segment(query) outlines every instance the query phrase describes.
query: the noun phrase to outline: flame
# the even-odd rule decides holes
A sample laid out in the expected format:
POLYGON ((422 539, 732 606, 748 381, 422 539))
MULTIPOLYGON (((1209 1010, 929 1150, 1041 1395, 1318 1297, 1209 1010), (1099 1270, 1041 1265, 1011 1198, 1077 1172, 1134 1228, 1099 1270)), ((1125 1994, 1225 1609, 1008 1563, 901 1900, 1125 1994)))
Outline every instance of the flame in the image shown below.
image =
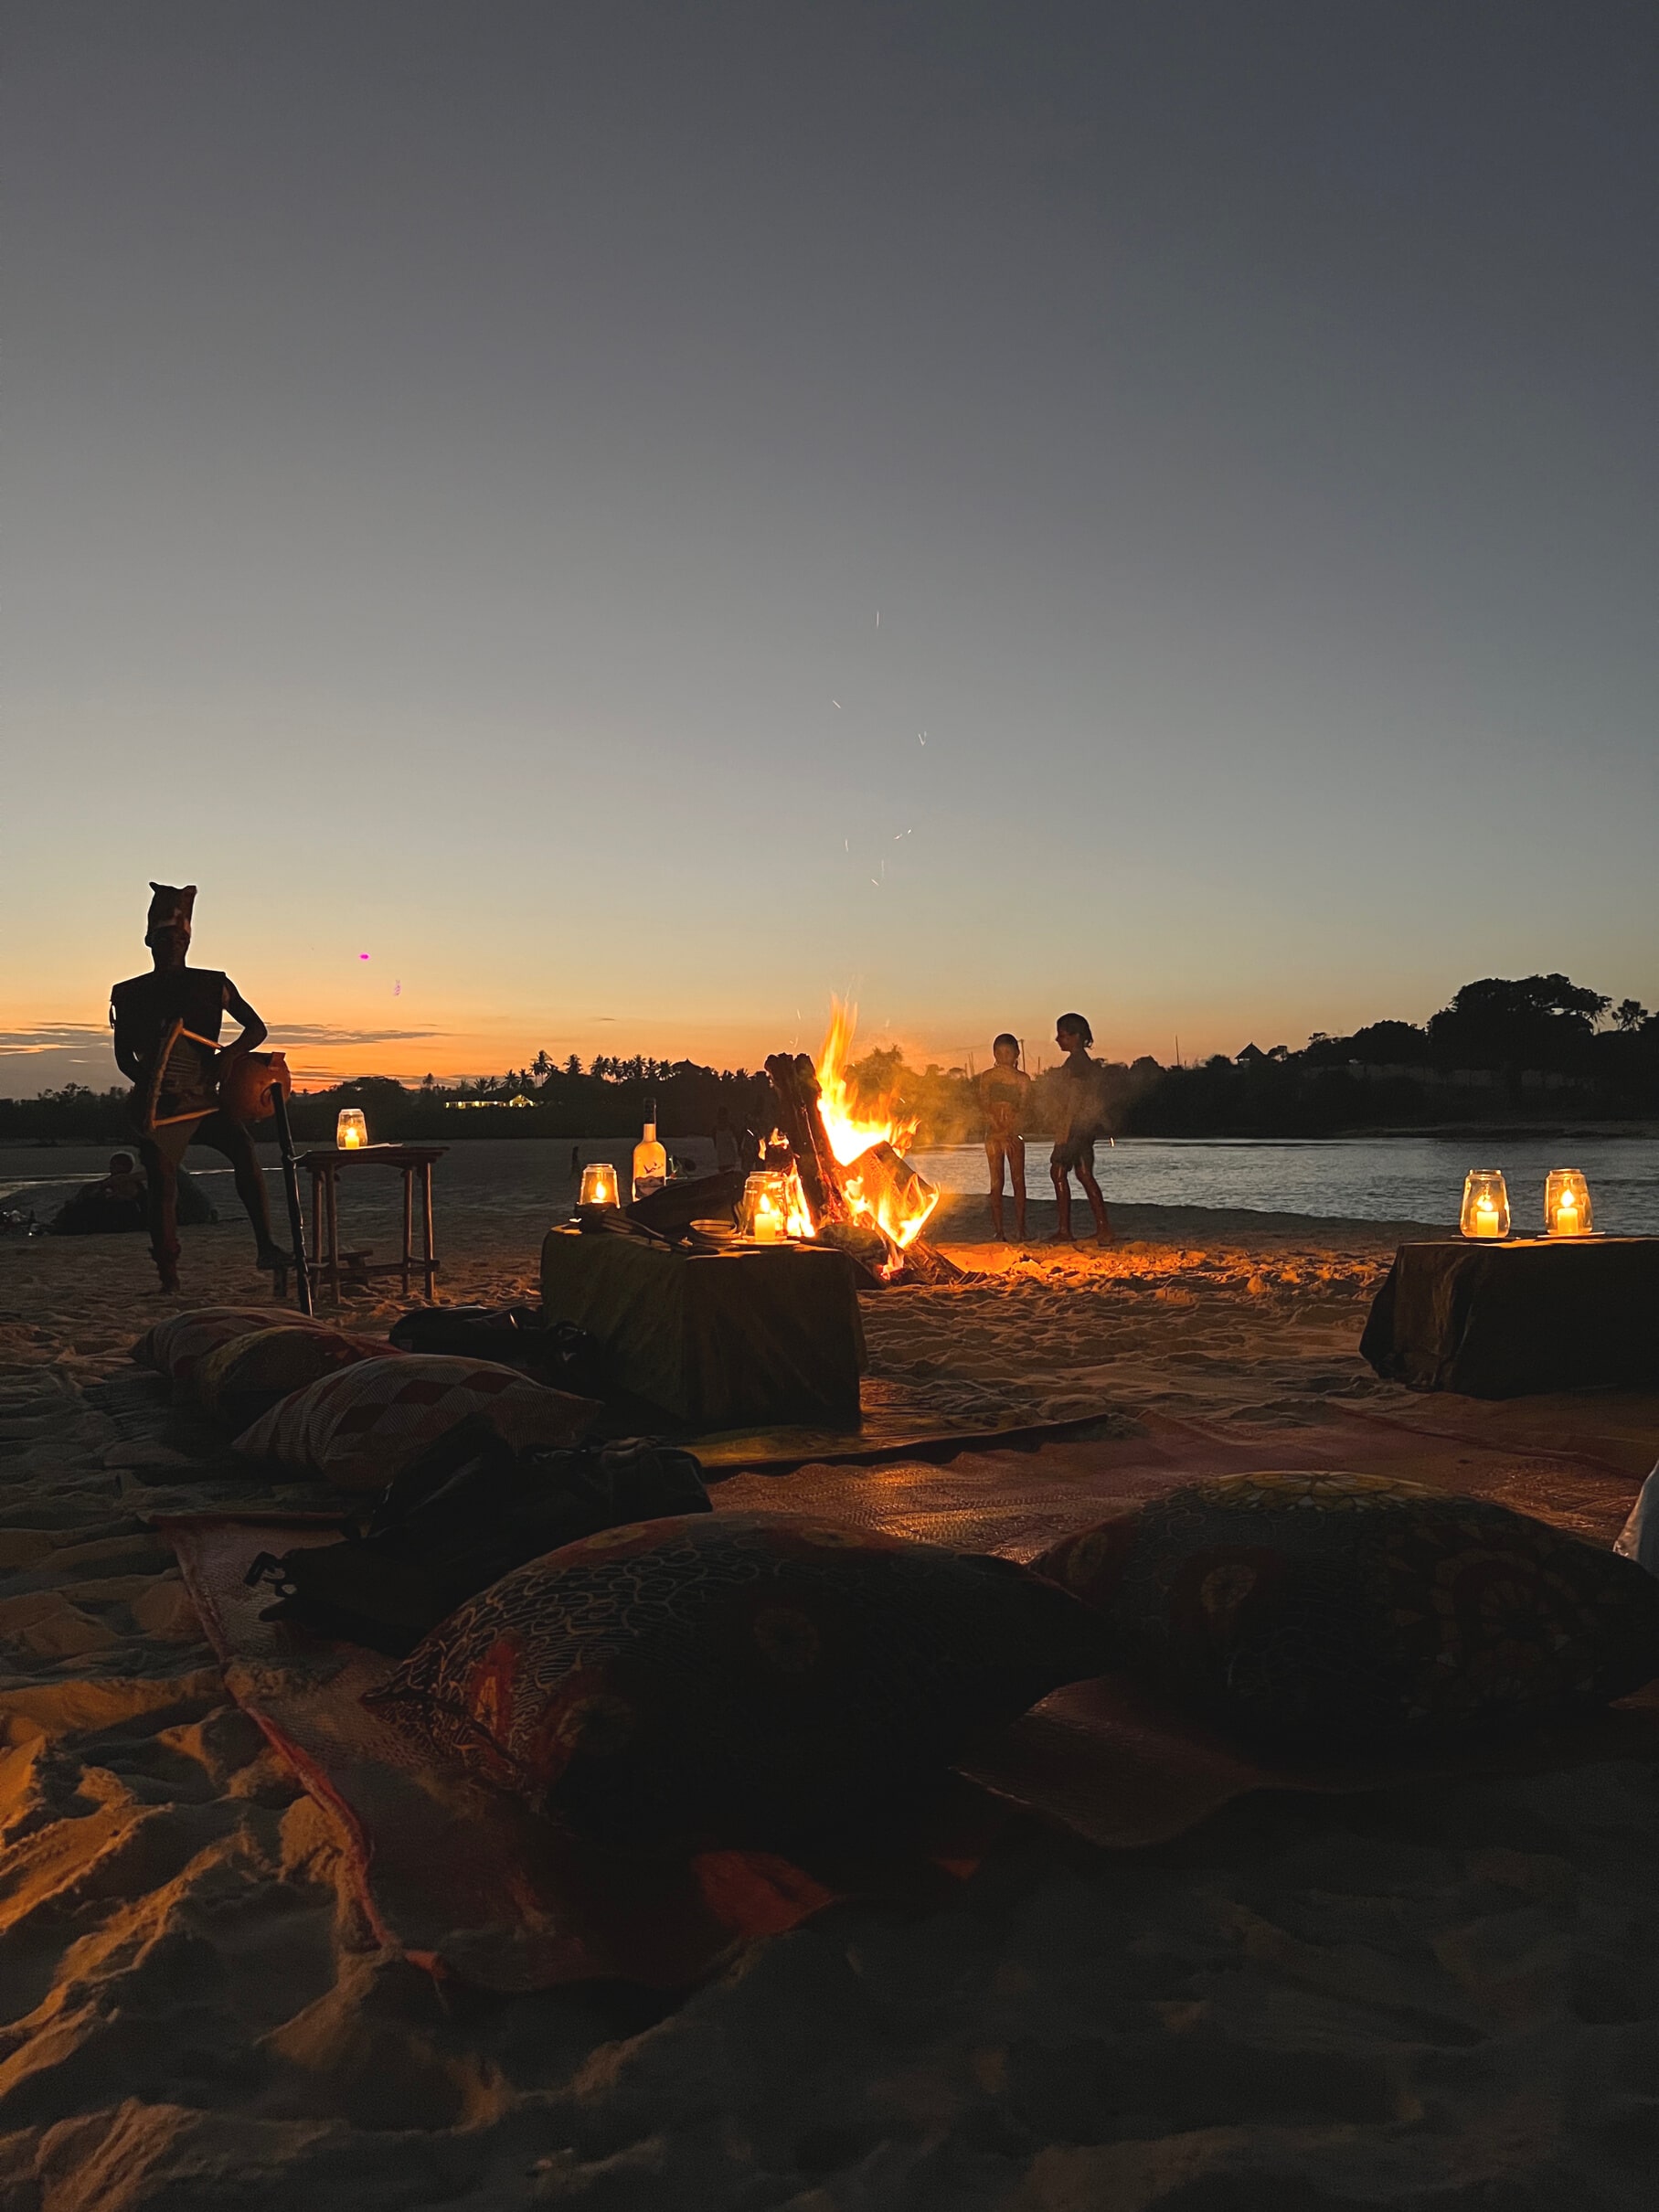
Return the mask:
POLYGON ((814 1239, 815 1232, 797 1168, 792 1165, 788 1171, 786 1181, 786 1212, 785 1235, 792 1239, 814 1239))
POLYGON ((915 1141, 917 1122, 897 1112, 898 1101, 879 1101, 872 1115, 855 1109, 845 1078, 857 1016, 856 1006, 832 997, 830 1026, 816 1062, 821 1119, 838 1164, 850 1167, 874 1144, 886 1141, 902 1154, 915 1141))
MULTIPOLYGON (((897 1096, 878 1100, 871 1109, 854 1105, 846 1079, 856 1021, 856 1005, 832 998, 830 1026, 816 1063, 821 1119, 834 1155, 841 1167, 856 1170, 873 1148, 886 1143, 901 1155, 916 1139, 916 1117, 906 1115, 897 1096)), ((877 1228, 891 1249, 884 1274, 896 1271, 899 1255, 913 1243, 938 1203, 939 1193, 918 1178, 895 1175, 887 1161, 876 1160, 844 1177, 843 1191, 855 1221, 877 1228)))

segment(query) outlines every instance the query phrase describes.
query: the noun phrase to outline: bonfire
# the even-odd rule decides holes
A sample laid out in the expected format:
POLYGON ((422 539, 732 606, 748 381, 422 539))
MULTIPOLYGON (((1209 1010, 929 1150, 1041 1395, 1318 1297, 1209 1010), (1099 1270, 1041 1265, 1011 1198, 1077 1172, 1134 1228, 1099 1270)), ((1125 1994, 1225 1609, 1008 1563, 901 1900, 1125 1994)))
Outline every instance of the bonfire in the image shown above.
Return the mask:
POLYGON ((779 1102, 780 1126, 772 1143, 787 1158, 787 1234, 800 1239, 846 1240, 836 1232, 857 1231, 879 1243, 870 1247, 875 1274, 889 1282, 905 1272, 936 1278, 953 1270, 920 1242, 920 1232, 938 1204, 940 1193, 912 1168, 903 1154, 916 1138, 917 1123, 896 1093, 871 1100, 856 1099, 848 1078, 857 1009, 833 1000, 829 1030, 815 1064, 807 1055, 774 1054, 765 1064, 779 1102))

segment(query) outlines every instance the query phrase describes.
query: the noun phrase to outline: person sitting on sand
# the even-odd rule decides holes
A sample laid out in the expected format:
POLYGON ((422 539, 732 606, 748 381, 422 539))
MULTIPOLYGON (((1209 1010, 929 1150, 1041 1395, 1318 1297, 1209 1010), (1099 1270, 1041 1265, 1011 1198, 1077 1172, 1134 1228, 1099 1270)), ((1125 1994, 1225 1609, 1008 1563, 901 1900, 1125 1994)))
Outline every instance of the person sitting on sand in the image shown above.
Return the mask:
POLYGON ((122 1151, 111 1154, 106 1175, 98 1181, 82 1186, 78 1196, 122 1202, 143 1199, 145 1188, 138 1171, 137 1161, 132 1153, 122 1151))
POLYGON ((1074 1172, 1092 1210, 1098 1241, 1107 1242, 1110 1233, 1106 1205, 1094 1174, 1094 1145, 1106 1128, 1101 1066, 1088 1055, 1093 1041, 1090 1026, 1081 1015, 1069 1012, 1058 1018, 1056 1042, 1066 1058, 1054 1080, 1054 1143, 1049 1164, 1058 1218, 1053 1241, 1072 1241, 1069 1174, 1074 1172))
POLYGON ((1016 1242, 1026 1237, 1026 1193, 1024 1131, 1031 1088, 1029 1077, 1019 1068, 1020 1048, 1017 1038, 1005 1032, 994 1040, 994 1064, 978 1078, 978 1092, 985 1118, 984 1143, 990 1174, 990 1206, 995 1239, 1005 1241, 1004 1205, 1004 1171, 1006 1164, 1015 1204, 1016 1242))
POLYGON ((222 1154, 233 1166, 236 1189, 256 1235, 256 1265, 269 1271, 292 1266, 292 1258, 273 1242, 265 1182, 247 1128, 220 1105, 221 1079, 267 1037, 266 1026, 223 973, 187 967, 196 888, 153 885, 145 940, 151 950, 154 972, 113 985, 110 1011, 117 1065, 134 1085, 132 1104, 146 1179, 152 1250, 164 1292, 178 1290, 177 1172, 184 1152, 197 1138, 222 1154), (217 1043, 226 1011, 241 1026, 240 1035, 220 1051, 217 1043))
POLYGON ((133 1154, 120 1151, 111 1156, 107 1175, 79 1186, 48 1223, 48 1233, 58 1236, 119 1233, 144 1228, 146 1224, 145 1189, 133 1154))
MULTIPOLYGON (((146 1186, 133 1154, 122 1151, 112 1155, 106 1175, 80 1186, 47 1224, 48 1233, 59 1237, 142 1231, 149 1226, 146 1186)), ((177 1223, 194 1227, 216 1221, 218 1217, 197 1185, 181 1166, 175 1171, 177 1223)))

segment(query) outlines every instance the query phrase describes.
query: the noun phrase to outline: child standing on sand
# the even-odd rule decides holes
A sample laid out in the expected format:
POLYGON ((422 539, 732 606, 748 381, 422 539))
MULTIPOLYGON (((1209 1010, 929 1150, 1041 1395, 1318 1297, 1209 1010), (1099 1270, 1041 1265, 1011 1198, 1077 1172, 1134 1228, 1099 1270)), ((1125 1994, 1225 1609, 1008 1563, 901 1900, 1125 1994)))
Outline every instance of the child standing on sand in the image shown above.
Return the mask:
POLYGON ((1049 1165, 1058 1215, 1055 1241, 1072 1241, 1069 1173, 1075 1173, 1093 1214, 1098 1241, 1105 1244, 1110 1234, 1106 1206, 1093 1170, 1095 1143, 1107 1128, 1101 1068, 1088 1053, 1093 1039, 1090 1026, 1081 1015, 1069 1012, 1057 1019, 1056 1043, 1066 1057, 1055 1081, 1055 1140, 1049 1165))
POLYGON ((1015 1202, 1016 1240, 1024 1242, 1026 1233, 1026 1197, 1024 1131, 1030 1091, 1030 1079, 1019 1068, 1020 1045, 1015 1037, 1005 1032, 994 1040, 994 1065, 978 1078, 979 1095, 985 1117, 984 1143, 990 1172, 990 1206, 995 1239, 1005 1241, 1004 1206, 1004 1167, 1006 1163, 1015 1202))

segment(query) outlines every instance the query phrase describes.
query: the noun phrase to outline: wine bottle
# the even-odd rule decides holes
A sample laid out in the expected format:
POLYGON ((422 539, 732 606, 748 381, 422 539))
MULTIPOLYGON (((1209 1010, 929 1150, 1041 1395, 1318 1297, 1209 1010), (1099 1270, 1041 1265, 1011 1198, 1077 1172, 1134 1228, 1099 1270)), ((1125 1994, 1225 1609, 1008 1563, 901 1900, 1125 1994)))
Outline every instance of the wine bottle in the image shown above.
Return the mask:
POLYGON ((642 1141, 633 1148, 632 1186, 633 1200, 637 1200, 663 1187, 667 1178, 667 1158, 665 1149, 657 1140, 654 1101, 644 1122, 642 1141))

